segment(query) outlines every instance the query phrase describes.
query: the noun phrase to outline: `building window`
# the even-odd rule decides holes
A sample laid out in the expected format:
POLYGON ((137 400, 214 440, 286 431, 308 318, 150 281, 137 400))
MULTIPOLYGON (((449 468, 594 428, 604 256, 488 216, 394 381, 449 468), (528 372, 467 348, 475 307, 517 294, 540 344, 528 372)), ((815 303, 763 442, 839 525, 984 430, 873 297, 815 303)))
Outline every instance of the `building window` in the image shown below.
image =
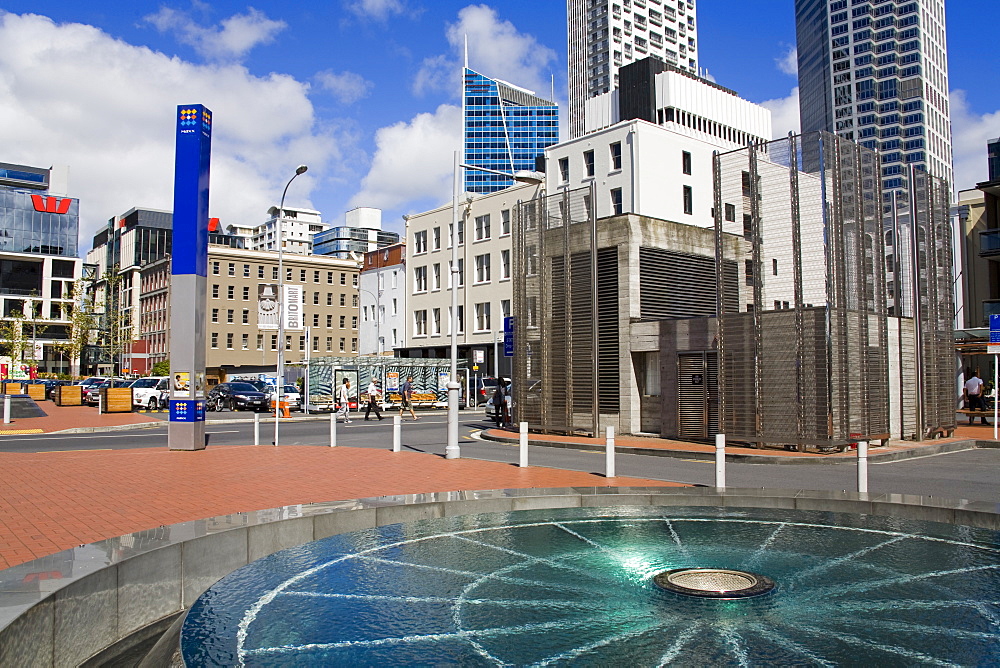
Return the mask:
POLYGON ((219 275, 220 273, 220 262, 216 261, 215 260, 212 264, 212 274, 215 275, 219 275))
MULTIPOLYGON (((459 305, 457 312, 457 326, 456 333, 460 334, 464 333, 464 305, 459 305)), ((452 312, 449 306, 449 335, 451 332, 452 323, 451 314, 452 312)))
POLYGON ((243 267, 243 275, 246 279, 250 277, 250 265, 248 264, 244 264, 243 267))
POLYGON ((258 277, 259 279, 263 279, 265 275, 265 269, 263 265, 258 265, 258 277))
POLYGON ((357 294, 353 294, 355 295, 352 295, 352 307, 354 308, 358 308, 359 304, 359 299, 357 294))
POLYGON ((333 338, 331 337, 326 337, 326 351, 328 352, 332 352, 333 350, 333 338))
POLYGON ((432 267, 432 290, 440 290, 441 286, 441 267, 440 263, 435 263, 432 267))
POLYGON ((304 283, 306 282, 307 270, 303 269, 300 269, 300 277, 299 281, 300 283, 304 283))
POLYGON ((231 285, 227 287, 227 296, 229 300, 234 300, 235 298, 235 286, 231 285))
POLYGON ((351 352, 355 352, 356 353, 358 349, 358 339, 356 338, 352 338, 351 341, 351 352))
POLYGON ((427 253, 427 233, 425 229, 424 231, 419 231, 414 233, 414 254, 427 253))
POLYGON ((346 316, 342 315, 340 316, 339 317, 339 326, 342 330, 346 328, 346 316))
POLYGON ((290 335, 286 335, 285 344, 285 350, 287 351, 291 351, 292 349, 292 336, 290 335))
POLYGON ((327 275, 327 283, 330 284, 334 284, 334 272, 328 270, 327 275))
POLYGON ((683 174, 688 175, 692 175, 692 164, 691 153, 687 151, 682 151, 682 170, 683 174))
POLYGON ((340 273, 340 285, 346 285, 346 278, 347 274, 345 273, 340 273))
POLYGON ((725 218, 726 221, 733 222, 736 220, 735 205, 726 203, 724 206, 725 218))
POLYGON ((277 334, 272 334, 271 337, 270 343, 270 347, 271 351, 277 351, 277 334))
POLYGON ((352 286, 356 288, 358 287, 358 275, 356 274, 352 274, 352 286))
POLYGON ((219 290, 220 286, 217 284, 213 284, 212 289, 212 298, 217 299, 219 298, 219 290))
POLYGON ((351 328, 355 330, 358 329, 358 315, 354 315, 350 317, 352 317, 352 321, 351 328))
POLYGON ((487 214, 475 217, 475 239, 478 241, 490 239, 491 235, 490 228, 490 215, 487 214))
POLYGON ((569 161, 569 157, 563 157, 558 160, 558 164, 560 179, 561 183, 568 183, 570 178, 569 161))
POLYGON ((621 146, 621 142, 615 142, 610 145, 610 154, 612 170, 620 170, 622 161, 621 146))
POLYGON ((339 340, 339 352, 343 353, 346 352, 346 338, 342 337, 339 340))
POLYGON ((219 321, 219 309, 217 308, 213 308, 211 314, 211 322, 214 323, 218 323, 219 321))
POLYGON ((319 352, 319 337, 315 335, 312 339, 312 351, 315 352, 319 352))
POLYGON ((500 279, 505 280, 511 278, 511 261, 510 250, 506 249, 501 251, 501 272, 500 279))
POLYGON ((490 305, 489 301, 484 303, 478 303, 475 305, 476 317, 476 331, 481 332, 490 331, 490 305))
POLYGON ((441 250, 441 227, 435 227, 432 231, 432 238, 433 250, 441 250))
POLYGON ((501 210, 501 236, 505 236, 511 234, 510 221, 510 209, 501 210))
POLYGON ((249 309, 242 309, 242 324, 249 324, 249 309))
POLYGON ((612 210, 613 215, 619 215, 623 213, 622 188, 615 188, 610 190, 612 210))
POLYGON ((427 266, 414 267, 414 293, 427 292, 427 266))
POLYGON ((275 281, 279 280, 279 275, 278 271, 279 271, 277 266, 273 266, 272 269, 272 280, 276 280, 275 281))
POLYGON ((218 333, 216 332, 212 332, 211 335, 211 348, 213 349, 217 349, 218 347, 218 333))
POLYGON ((320 283, 320 271, 316 270, 314 272, 314 277, 313 279, 314 283, 320 283))
POLYGON ((315 305, 319 305, 320 301, 320 293, 318 292, 314 292, 313 295, 313 304, 315 305))
POLYGON ((346 306, 346 293, 340 293, 339 298, 339 305, 343 307, 344 306, 346 306))
POLYGON ((236 275, 235 270, 235 263, 228 263, 228 275, 230 276, 234 276, 236 275))
POLYGON ((434 335, 441 335, 441 308, 434 308, 432 311, 431 333, 434 335))
POLYGON ((427 310, 416 310, 414 313, 414 336, 427 336, 427 310))
POLYGON ((316 313, 317 314, 313 314, 313 322, 312 326, 318 328, 319 326, 320 314, 316 313))
POLYGON ((778 276, 778 261, 775 257, 775 259, 772 259, 772 272, 774 276, 778 276))
POLYGON ((511 300, 505 299, 501 301, 501 314, 503 318, 510 317, 511 313, 511 300))
POLYGON ((333 293, 327 293, 327 299, 326 303, 328 307, 333 305, 333 293))
POLYGON ((329 314, 326 317, 326 327, 328 328, 332 328, 333 326, 333 315, 329 314))
POLYGON ((263 346, 264 336, 263 334, 257 334, 256 341, 256 349, 259 350, 263 350, 263 346))
POLYGON ((688 215, 693 215, 693 189, 689 186, 683 186, 683 199, 684 213, 688 215))
POLYGON ((484 254, 475 257, 476 273, 476 283, 482 283, 490 281, 490 254, 484 254))
POLYGON ((234 323, 234 310, 232 309, 228 309, 227 312, 227 323, 232 324, 234 323))
POLYGON ((226 349, 231 350, 233 349, 234 334, 232 333, 227 333, 226 337, 227 339, 226 349))
POLYGON ((248 286, 244 286, 242 292, 242 298, 245 302, 250 300, 250 287, 248 286))
POLYGON ((244 333, 243 335, 242 333, 242 342, 241 346, 242 350, 249 350, 249 334, 244 333))
POLYGON ((594 154, 594 150, 588 150, 583 153, 583 158, 585 170, 585 177, 592 177, 595 175, 594 154))

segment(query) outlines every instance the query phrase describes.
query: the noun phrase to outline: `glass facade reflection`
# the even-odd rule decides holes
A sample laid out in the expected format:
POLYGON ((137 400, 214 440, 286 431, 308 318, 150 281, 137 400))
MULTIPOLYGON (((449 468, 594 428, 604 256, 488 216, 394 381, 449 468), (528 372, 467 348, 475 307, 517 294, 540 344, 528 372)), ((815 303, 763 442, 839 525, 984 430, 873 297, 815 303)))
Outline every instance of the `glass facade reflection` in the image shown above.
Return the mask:
POLYGON ((349 258, 351 253, 361 254, 393 244, 398 243, 400 238, 398 233, 368 228, 361 228, 346 226, 341 226, 328 229, 313 235, 313 255, 327 255, 342 258, 349 258))
MULTIPOLYGON (((555 103, 537 97, 529 91, 515 87, 502 81, 489 78, 466 68, 464 72, 464 163, 510 174, 524 170, 535 171, 535 159, 544 154, 544 149, 558 142, 558 108, 555 103)), ((464 187, 467 192, 478 193, 494 192, 514 185, 513 179, 494 174, 465 169, 464 187)))
POLYGON ((0 251, 76 257, 78 251, 79 199, 60 197, 0 187, 0 251))

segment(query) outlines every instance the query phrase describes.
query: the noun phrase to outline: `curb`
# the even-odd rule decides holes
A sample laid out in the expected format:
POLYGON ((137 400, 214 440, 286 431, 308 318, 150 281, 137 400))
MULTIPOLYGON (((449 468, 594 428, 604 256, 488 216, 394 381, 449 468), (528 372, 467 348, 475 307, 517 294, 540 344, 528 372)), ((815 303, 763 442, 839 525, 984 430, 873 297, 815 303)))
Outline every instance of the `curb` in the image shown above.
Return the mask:
MULTIPOLYGON (((1000 442, 967 439, 934 445, 882 453, 869 449, 868 461, 872 463, 885 463, 938 454, 981 448, 1000 448, 1000 442)), ((733 454, 727 453, 725 459, 731 463, 799 465, 822 464, 830 465, 845 464, 856 465, 856 457, 790 457, 779 455, 771 455, 733 454)), ((715 453, 684 450, 675 450, 615 445, 616 452, 630 454, 714 461, 715 453)), ((605 446, 601 444, 561 442, 536 439, 529 439, 529 445, 597 452, 605 452, 605 446)), ((491 430, 482 430, 479 437, 483 440, 517 445, 520 440, 516 437, 498 436, 487 432, 491 430)))

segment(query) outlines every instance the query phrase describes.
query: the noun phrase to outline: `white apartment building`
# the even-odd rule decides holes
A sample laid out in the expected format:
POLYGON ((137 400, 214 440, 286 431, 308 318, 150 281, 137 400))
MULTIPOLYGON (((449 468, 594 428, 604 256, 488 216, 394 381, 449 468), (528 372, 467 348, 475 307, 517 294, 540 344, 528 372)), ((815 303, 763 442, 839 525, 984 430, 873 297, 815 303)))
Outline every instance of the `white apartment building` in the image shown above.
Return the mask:
MULTIPOLYGON (((313 235, 330 228, 330 224, 322 222, 320 212, 311 209, 284 207, 281 219, 284 252, 305 255, 312 254, 313 242, 313 235)), ((278 207, 271 207, 268 211, 270 219, 254 228, 248 244, 249 250, 278 250, 277 233, 278 207)))
POLYGON ((531 199, 539 194, 540 186, 526 184, 487 194, 467 194, 460 204, 460 219, 458 227, 458 317, 452 318, 450 285, 452 204, 408 217, 406 235, 407 303, 408 317, 404 357, 449 357, 453 322, 457 320, 458 356, 468 360, 471 369, 476 359, 476 351, 482 351, 483 371, 492 374, 495 358, 501 375, 509 374, 509 358, 503 357, 503 318, 511 314, 512 280, 512 228, 517 202, 531 199))
POLYGON ((569 111, 569 138, 575 138, 584 134, 584 109, 587 98, 610 92, 618 87, 618 72, 620 67, 652 55, 687 72, 698 73, 696 12, 694 0, 567 0, 569 111))
POLYGON ((365 253, 359 277, 359 292, 361 316, 359 334, 361 355, 384 354, 392 355, 394 349, 404 345, 407 317, 406 243, 399 243, 365 253))

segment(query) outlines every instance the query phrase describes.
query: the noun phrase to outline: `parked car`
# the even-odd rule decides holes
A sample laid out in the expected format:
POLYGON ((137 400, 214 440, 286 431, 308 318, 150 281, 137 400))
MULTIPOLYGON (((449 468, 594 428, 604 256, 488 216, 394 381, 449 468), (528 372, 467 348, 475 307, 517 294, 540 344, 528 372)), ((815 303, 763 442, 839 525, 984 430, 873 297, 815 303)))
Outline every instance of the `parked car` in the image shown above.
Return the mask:
POLYGON ((84 388, 83 392, 86 392, 86 389, 92 386, 100 383, 106 380, 107 377, 96 376, 94 377, 89 377, 80 381, 75 384, 77 384, 84 388))
MULTIPOLYGON (((284 385, 282 400, 289 403, 289 411, 298 411, 302 409, 302 404, 301 395, 297 387, 293 385, 284 385)), ((262 391, 269 392, 269 401, 272 402, 275 400, 277 393, 276 389, 270 388, 262 391)))
POLYGON ((241 381, 221 383, 212 388, 207 397, 207 406, 219 411, 227 409, 235 411, 240 410, 253 410, 261 412, 269 410, 268 394, 258 391, 251 383, 241 381))
MULTIPOLYGON (((498 379, 491 377, 483 377, 478 379, 478 383, 474 395, 475 401, 474 406, 478 407, 489 403, 498 385, 498 379)), ((472 381, 476 384, 476 378, 472 381)))
POLYGON ((168 390, 169 380, 167 376, 153 376, 151 377, 141 378, 134 380, 130 386, 133 391, 133 405, 136 407, 154 410, 160 407, 160 400, 161 390, 168 390))
POLYGON ((104 388, 114 387, 115 388, 127 387, 132 381, 128 379, 120 378, 107 378, 98 383, 87 386, 83 392, 82 403, 93 406, 97 406, 99 402, 100 390, 104 388))

